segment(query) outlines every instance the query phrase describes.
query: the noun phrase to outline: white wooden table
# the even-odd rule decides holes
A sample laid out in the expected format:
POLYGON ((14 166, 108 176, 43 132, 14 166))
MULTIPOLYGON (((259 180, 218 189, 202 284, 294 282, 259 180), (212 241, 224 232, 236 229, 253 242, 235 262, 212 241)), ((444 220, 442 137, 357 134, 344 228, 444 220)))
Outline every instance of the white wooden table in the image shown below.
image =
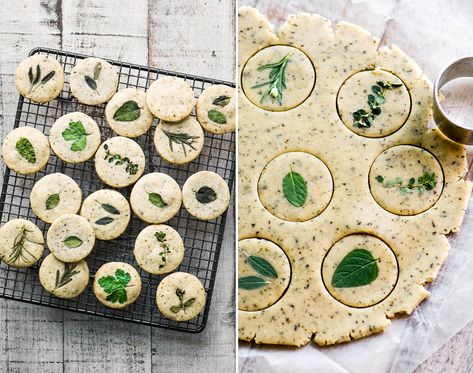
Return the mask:
MULTIPOLYGON (((42 46, 83 53, 219 79, 234 81, 235 44, 234 39, 235 17, 235 0, 189 0, 185 1, 167 0, 16 0, 2 2, 0 9, 0 35, 2 50, 0 54, 0 139, 12 128, 18 97, 14 84, 14 69, 33 47, 42 46)), ((0 372, 118 372, 134 373, 141 372, 231 372, 235 370, 234 295, 234 218, 231 205, 216 281, 208 325, 202 333, 195 335, 159 329, 0 299, 0 372)))

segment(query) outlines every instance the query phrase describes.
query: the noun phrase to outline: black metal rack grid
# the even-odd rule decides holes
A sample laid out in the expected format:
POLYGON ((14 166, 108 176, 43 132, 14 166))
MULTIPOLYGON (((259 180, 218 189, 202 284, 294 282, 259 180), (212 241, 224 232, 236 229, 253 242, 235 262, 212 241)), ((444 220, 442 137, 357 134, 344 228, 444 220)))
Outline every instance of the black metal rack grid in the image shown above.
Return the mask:
MULTIPOLYGON (((177 270, 195 274, 202 282, 207 294, 207 301, 204 309, 198 317, 186 322, 175 322, 164 317, 156 306, 156 288, 163 276, 151 275, 141 269, 136 262, 133 253, 134 242, 137 235, 147 224, 132 214, 129 226, 122 236, 112 241, 97 241, 94 250, 87 259, 91 274, 88 288, 79 297, 69 300, 57 299, 41 287, 38 271, 40 262, 28 269, 17 269, 0 263, 0 297, 57 308, 187 332, 199 332, 203 330, 207 322, 226 220, 226 213, 214 221, 202 221, 192 218, 182 206, 179 213, 167 223, 179 232, 184 241, 185 253, 183 261, 177 270), (122 310, 114 310, 104 307, 95 297, 92 290, 93 276, 100 266, 108 261, 123 261, 133 265, 140 273, 143 285, 141 295, 134 304, 122 310)), ((32 175, 20 175, 6 168, 0 200, 1 224, 15 218, 24 218, 36 224, 45 235, 49 225, 37 218, 29 207, 29 195, 34 183, 46 174, 61 172, 73 178, 81 187, 84 198, 96 190, 110 187, 102 183, 95 173, 93 160, 78 164, 67 164, 52 154, 48 163, 40 172, 32 175)), ((99 124, 103 141, 115 135, 105 122, 104 115, 105 105, 89 106, 79 103, 71 94, 68 83, 70 74, 77 61, 90 56, 46 48, 35 48, 29 54, 47 54, 57 59, 63 66, 65 73, 65 86, 59 97, 45 104, 37 104, 20 96, 14 126, 33 126, 48 136, 50 128, 56 119, 65 114, 76 111, 85 112, 99 124)), ((166 173, 174 178, 181 187, 187 178, 197 171, 206 170, 217 172, 228 184, 231 190, 234 181, 235 165, 235 134, 215 135, 206 132, 204 148, 196 160, 186 165, 178 166, 170 164, 157 155, 153 142, 154 129, 150 129, 146 134, 134 139, 143 149, 148 162, 144 173, 157 171, 166 173)), ((234 87, 232 83, 106 59, 116 68, 119 75, 119 89, 133 87, 144 90, 159 76, 165 75, 183 77, 193 88, 197 97, 207 87, 213 84, 222 84, 234 87)), ((129 187, 119 190, 128 200, 131 191, 129 187)), ((50 252, 46 247, 43 258, 50 252)))

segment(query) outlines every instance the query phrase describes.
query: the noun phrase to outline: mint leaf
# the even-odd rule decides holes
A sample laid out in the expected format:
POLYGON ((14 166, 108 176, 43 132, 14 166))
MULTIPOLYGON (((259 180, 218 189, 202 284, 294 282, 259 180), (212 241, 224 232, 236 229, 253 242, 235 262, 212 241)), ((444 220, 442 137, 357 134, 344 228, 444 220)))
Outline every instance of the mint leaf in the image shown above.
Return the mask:
POLYGON ((46 201, 46 209, 49 210, 54 209, 58 205, 60 201, 60 197, 59 194, 53 194, 49 196, 46 201))
POLYGON ((140 116, 140 111, 141 109, 135 101, 130 100, 130 101, 125 102, 120 108, 119 107, 113 116, 113 119, 117 121, 133 121, 139 118, 140 116))
POLYGON ((367 285, 374 281, 378 275, 378 270, 377 261, 367 249, 361 248, 356 248, 348 253, 337 266, 332 278, 331 285, 336 288, 349 288, 367 285))
POLYGON ((162 208, 166 207, 167 205, 168 204, 164 202, 160 194, 158 193, 150 193, 148 194, 149 200, 150 202, 157 207, 162 208))
POLYGON ((295 172, 291 170, 283 179, 283 191, 284 195, 290 204, 296 207, 300 207, 303 206, 307 198, 307 184, 305 180, 299 173, 295 172))

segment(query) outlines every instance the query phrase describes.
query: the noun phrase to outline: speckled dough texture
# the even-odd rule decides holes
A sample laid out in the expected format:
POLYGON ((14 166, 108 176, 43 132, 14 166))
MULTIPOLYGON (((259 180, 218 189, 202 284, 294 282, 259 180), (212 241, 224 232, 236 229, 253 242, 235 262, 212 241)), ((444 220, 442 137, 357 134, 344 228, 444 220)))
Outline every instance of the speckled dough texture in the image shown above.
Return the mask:
MULTIPOLYGON (((239 9, 239 72, 256 52, 271 45, 289 45, 299 48, 311 59, 316 71, 316 83, 309 97, 294 109, 276 113, 256 107, 240 89, 239 97, 239 239, 256 237, 269 239, 282 248, 289 259, 292 275, 287 291, 276 303, 260 311, 238 311, 238 333, 240 339, 260 343, 302 346, 313 340, 319 345, 328 345, 357 339, 386 329, 397 314, 411 314, 417 305, 430 294, 423 286, 435 278, 448 253, 449 244, 445 235, 459 230, 471 190, 471 184, 463 180, 466 168, 465 148, 445 140, 437 130, 428 130, 427 124, 431 115, 432 86, 417 64, 395 46, 380 46, 380 41, 358 26, 344 22, 333 24, 322 16, 303 13, 289 16, 277 35, 267 20, 254 8, 244 7, 239 9), (395 287, 385 299, 372 306, 361 308, 347 306, 330 294, 322 280, 322 263, 328 252, 339 240, 354 234, 368 234, 379 238, 392 250, 398 262, 399 272, 395 287), (293 151, 302 151, 312 154, 324 162, 332 174, 334 191, 330 203, 321 214, 305 222, 287 222, 276 217, 264 208, 258 195, 258 180, 265 166, 278 155, 293 151), (400 216, 388 211, 377 203, 370 191, 370 169, 378 156, 388 149, 404 143, 426 149, 442 165, 443 183, 440 196, 432 207, 414 216, 400 216), (355 133, 343 123, 337 111, 337 95, 344 82, 353 74, 378 66, 400 78, 409 92, 412 104, 407 120, 399 129, 387 136, 369 139, 355 133)), ((368 96, 363 91, 372 87, 360 87, 360 95, 368 96)), ((406 177, 400 165, 399 176, 406 177)))

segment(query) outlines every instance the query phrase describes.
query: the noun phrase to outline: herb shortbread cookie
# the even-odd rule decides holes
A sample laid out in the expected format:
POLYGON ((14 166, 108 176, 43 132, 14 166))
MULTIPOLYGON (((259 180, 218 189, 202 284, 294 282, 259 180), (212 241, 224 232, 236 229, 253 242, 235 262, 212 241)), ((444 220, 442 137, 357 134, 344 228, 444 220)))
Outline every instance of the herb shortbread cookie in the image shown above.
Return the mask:
POLYGON ((216 218, 223 214, 228 207, 230 200, 230 195, 228 186, 221 176, 211 171, 201 171, 194 174, 187 179, 183 187, 182 193, 183 199, 183 203, 187 211, 193 216, 202 220, 211 220, 216 218))
POLYGON ((235 111, 236 105, 235 89, 225 85, 212 85, 205 89, 199 97, 197 101, 196 110, 197 117, 199 122, 206 131, 216 134, 222 134, 234 131, 236 124, 236 115, 235 111))
POLYGON ((33 211, 40 219, 48 223, 52 223, 57 218, 65 214, 74 214, 78 212, 82 201, 82 193, 78 184, 71 178, 64 174, 58 173, 54 173, 45 176, 35 183, 30 194, 30 204, 33 211))
POLYGON ((101 141, 99 128, 96 122, 89 116, 80 112, 73 112, 60 117, 54 123, 50 131, 49 140, 54 153, 62 160, 69 163, 76 163, 83 162, 93 157, 101 141))
POLYGON ((10 132, 4 139, 2 150, 3 160, 8 167, 18 173, 25 174, 35 173, 44 167, 48 161, 50 156, 50 149, 48 140, 45 135, 35 128, 29 127, 19 127, 10 132))
POLYGON ((148 108, 146 101, 146 95, 143 91, 133 88, 126 88, 117 92, 107 104, 105 112, 107 122, 114 132, 122 136, 133 138, 142 135, 148 131, 153 122, 154 118, 148 108))
POLYGON ((150 273, 155 274, 159 274, 168 273, 174 270, 179 266, 183 259, 184 253, 184 244, 182 238, 176 230, 169 226, 163 224, 159 225, 151 225, 143 229, 136 238, 134 249, 134 254, 137 261, 141 268, 150 273))
POLYGON ((24 219, 14 219, 3 225, 0 229, 0 259, 10 266, 20 268, 31 267, 39 260, 42 255, 44 248, 44 241, 43 234, 37 226, 31 222, 24 219))
POLYGON ((170 176, 163 173, 154 172, 143 176, 133 187, 130 197, 130 203, 134 213, 141 219, 149 223, 158 224, 167 221, 177 214, 181 206, 182 198, 181 189, 175 180, 170 176))
POLYGON ((80 102, 87 105, 97 105, 108 101, 116 92, 118 85, 118 76, 114 67, 105 60, 97 58, 86 58, 75 65, 71 73, 70 80, 70 87, 72 95, 80 102))
POLYGON ((57 259, 53 254, 49 254, 42 262, 39 271, 39 278, 42 285, 46 290, 58 298, 69 299, 79 296, 85 289, 89 282, 89 269, 85 259, 75 263, 65 263, 57 259))
POLYGON ((103 182, 113 187, 121 188, 132 184, 137 181, 144 172, 145 162, 145 157, 143 151, 139 145, 134 141, 125 137, 114 137, 105 141, 98 149, 95 156, 95 168, 98 175, 103 182))
POLYGON ((49 56, 40 54, 36 54, 26 59, 20 63, 15 72, 15 83, 18 90, 21 95, 35 102, 42 103, 52 100, 58 96, 62 90, 64 85, 64 72, 62 67, 57 60, 49 56))
POLYGON ((102 240, 111 240, 120 236, 126 229, 130 220, 130 207, 128 202, 124 196, 116 190, 104 189, 95 192, 88 196, 84 201, 81 210, 81 215, 87 219, 94 229, 96 238, 102 240))
POLYGON ((164 278, 159 284, 157 289, 156 298, 157 305, 161 313, 168 318, 177 321, 187 321, 197 316, 205 306, 206 298, 204 287, 197 277, 191 274, 182 272, 176 272, 164 278))
POLYGON ((47 243, 50 251, 60 261, 69 263, 73 262, 77 262, 83 259, 89 255, 93 248, 95 243, 95 236, 93 228, 86 219, 81 216, 73 214, 65 214, 55 220, 51 225, 47 233, 47 243))
POLYGON ((119 309, 126 307, 136 301, 140 294, 141 290, 141 279, 136 269, 127 263, 119 262, 110 262, 101 266, 96 273, 93 287, 94 293, 99 301, 104 305, 110 308, 119 309))

